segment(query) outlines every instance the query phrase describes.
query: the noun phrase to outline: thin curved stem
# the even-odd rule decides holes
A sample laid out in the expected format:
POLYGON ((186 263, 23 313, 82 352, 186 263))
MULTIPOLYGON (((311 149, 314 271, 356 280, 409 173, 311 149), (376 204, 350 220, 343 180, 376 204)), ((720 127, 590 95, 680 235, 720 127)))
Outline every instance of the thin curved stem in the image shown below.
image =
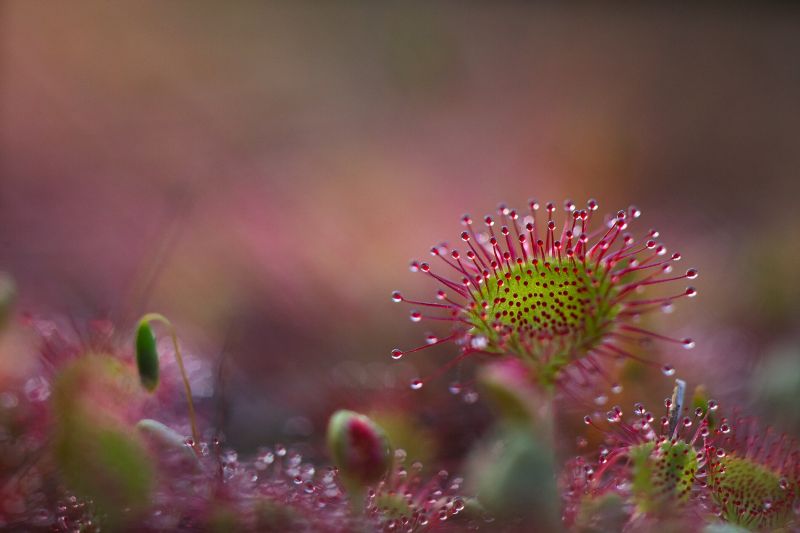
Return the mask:
POLYGON ((194 448, 199 447, 199 436, 197 428, 195 412, 190 384, 185 369, 175 329, 171 322, 164 316, 158 313, 147 313, 141 318, 140 322, 151 322, 155 321, 163 324, 167 327, 173 343, 175 356, 177 362, 180 370, 186 394, 194 448))

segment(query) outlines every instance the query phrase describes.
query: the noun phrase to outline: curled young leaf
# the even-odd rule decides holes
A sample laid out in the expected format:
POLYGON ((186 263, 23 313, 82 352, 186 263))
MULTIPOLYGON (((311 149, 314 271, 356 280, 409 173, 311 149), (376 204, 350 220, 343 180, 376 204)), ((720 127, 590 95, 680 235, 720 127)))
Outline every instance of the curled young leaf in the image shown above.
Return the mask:
POLYGON ((358 485, 364 486, 376 482, 382 478, 391 465, 391 449, 384 431, 367 416, 346 410, 339 410, 331 416, 328 427, 327 438, 330 452, 343 477, 358 485))

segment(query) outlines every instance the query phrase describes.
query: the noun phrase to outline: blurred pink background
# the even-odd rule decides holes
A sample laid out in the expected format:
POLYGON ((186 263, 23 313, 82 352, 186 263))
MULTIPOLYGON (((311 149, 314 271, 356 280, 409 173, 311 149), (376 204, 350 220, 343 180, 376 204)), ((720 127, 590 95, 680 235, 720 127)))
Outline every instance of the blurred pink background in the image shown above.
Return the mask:
MULTIPOLYGON (((659 228, 666 244, 700 270, 699 297, 658 320, 661 330, 698 339, 695 351, 663 354, 691 384, 704 383, 719 397, 759 404, 747 378, 779 347, 798 357, 800 230, 800 12, 791 6, 621 7, 440 4, 141 2, 136 3, 7 1, 0 4, 0 269, 12 273, 19 287, 18 312, 112 318, 123 331, 144 311, 157 310, 173 318, 195 357, 229 357, 227 432, 242 444, 321 431, 325 415, 338 406, 412 405, 423 424, 435 418, 436 409, 459 401, 447 395, 447 376, 418 394, 407 394, 408 377, 433 372, 453 355, 453 346, 438 347, 398 364, 388 358, 392 347, 421 345, 424 331, 388 298, 395 288, 420 296, 433 293, 434 286, 407 272, 408 259, 425 257, 432 243, 457 240, 461 213, 490 214, 501 200, 520 207, 530 198, 584 201, 594 196, 608 212, 636 203, 644 212, 638 229, 659 228)), ((454 424, 471 425, 471 415, 460 412, 454 424)), ((654 398, 668 393, 659 380, 654 398)))

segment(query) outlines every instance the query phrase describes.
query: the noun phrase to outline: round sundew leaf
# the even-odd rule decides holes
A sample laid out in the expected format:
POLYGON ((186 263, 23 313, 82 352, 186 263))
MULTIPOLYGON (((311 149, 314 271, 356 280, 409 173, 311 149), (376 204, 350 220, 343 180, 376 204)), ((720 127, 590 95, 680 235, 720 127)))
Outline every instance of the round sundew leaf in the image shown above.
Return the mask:
POLYGON ((682 441, 674 443, 669 441, 659 444, 649 442, 633 446, 628 453, 632 467, 632 489, 638 510, 642 513, 657 513, 678 504, 688 501, 698 467, 696 453, 690 445, 682 441))
POLYGON ((155 337, 149 324, 145 320, 139 324, 136 336, 136 356, 137 366, 141 382, 145 389, 152 391, 157 387, 159 378, 159 361, 155 337))
POLYGON ((709 487, 715 502, 720 506, 723 518, 727 521, 753 530, 774 529, 784 526, 794 517, 793 507, 798 495, 798 481, 784 478, 772 470, 750 459, 733 455, 729 455, 715 460, 709 471, 709 487))
MULTIPOLYGON (((471 215, 462 216, 461 249, 442 243, 429 249, 436 265, 423 261, 412 260, 409 269, 434 279, 439 285, 434 302, 405 297, 400 291, 392 291, 391 300, 424 307, 425 311, 411 309, 410 321, 450 321, 451 334, 443 337, 428 333, 425 345, 406 350, 396 348, 390 352, 394 360, 442 342, 453 342, 464 357, 474 354, 513 356, 524 362, 531 377, 547 392, 582 387, 604 370, 600 360, 615 358, 641 361, 638 345, 655 340, 692 348, 695 342, 689 338, 680 339, 641 327, 641 316, 659 309, 669 311, 677 299, 696 297, 697 291, 692 286, 668 296, 643 294, 652 286, 697 278, 698 272, 692 267, 680 275, 671 275, 672 263, 681 259, 680 253, 667 254, 667 248, 656 240, 660 234, 652 229, 643 237, 628 231, 630 223, 642 214, 634 205, 605 217, 593 214, 599 206, 591 199, 583 210, 570 200, 563 202, 563 215, 556 215, 556 204, 528 201, 528 210, 519 211, 501 203, 496 216, 483 216, 484 229, 476 228, 471 215)), ((411 381, 411 389, 419 389, 420 380, 411 381)), ((665 364, 664 372, 670 376, 675 370, 665 364)))
POLYGON ((579 262, 554 260, 545 266, 520 265, 511 268, 509 280, 501 285, 490 283, 482 284, 479 290, 470 286, 474 299, 488 303, 488 307, 478 306, 471 307, 465 319, 472 325, 472 335, 486 337, 489 347, 506 346, 505 350, 521 355, 525 361, 534 366, 539 379, 544 383, 553 383, 561 369, 596 345, 606 333, 621 308, 614 299, 609 276, 600 276, 579 262))

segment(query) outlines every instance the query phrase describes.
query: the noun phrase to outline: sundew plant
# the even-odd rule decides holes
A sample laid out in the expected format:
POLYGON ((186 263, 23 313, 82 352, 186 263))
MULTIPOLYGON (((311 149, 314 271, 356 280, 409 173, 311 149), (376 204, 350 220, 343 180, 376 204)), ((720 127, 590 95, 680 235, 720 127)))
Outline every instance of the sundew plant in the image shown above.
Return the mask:
MULTIPOLYGON (((182 329, 161 313, 147 312, 131 324, 43 317, 34 309, 19 309, 11 275, 0 277, 0 326, 5 336, 23 331, 37 337, 36 365, 21 381, 6 385, 0 396, 0 528, 5 531, 234 531, 377 532, 470 531, 683 532, 800 531, 800 458, 797 442, 781 429, 765 425, 743 405, 721 404, 704 385, 704 376, 686 375, 668 359, 674 351, 694 348, 695 340, 670 334, 659 322, 660 314, 678 309, 699 293, 693 285, 698 274, 659 232, 645 225, 642 210, 632 206, 604 214, 597 201, 552 203, 529 200, 522 210, 503 205, 479 220, 464 214, 461 232, 452 244, 438 243, 430 249, 430 259, 411 261, 411 271, 428 279, 430 297, 392 291, 392 301, 409 305, 410 321, 431 327, 420 347, 387 347, 392 365, 411 365, 424 358, 435 358, 432 374, 413 376, 400 393, 386 393, 386 401, 437 419, 424 431, 382 411, 357 412, 349 399, 330 395, 326 429, 311 434, 310 442, 264 442, 255 450, 236 450, 215 420, 213 404, 198 401, 199 376, 219 374, 219 362, 186 350, 182 329), (662 404, 648 405, 624 394, 649 372, 665 398, 662 404), (463 445, 457 458, 426 453, 425 441, 438 438, 463 445), (463 401, 426 403, 428 393, 442 388, 463 401), (467 432, 446 422, 466 419, 467 432)), ((3 347, 6 359, 16 354, 3 347)))

